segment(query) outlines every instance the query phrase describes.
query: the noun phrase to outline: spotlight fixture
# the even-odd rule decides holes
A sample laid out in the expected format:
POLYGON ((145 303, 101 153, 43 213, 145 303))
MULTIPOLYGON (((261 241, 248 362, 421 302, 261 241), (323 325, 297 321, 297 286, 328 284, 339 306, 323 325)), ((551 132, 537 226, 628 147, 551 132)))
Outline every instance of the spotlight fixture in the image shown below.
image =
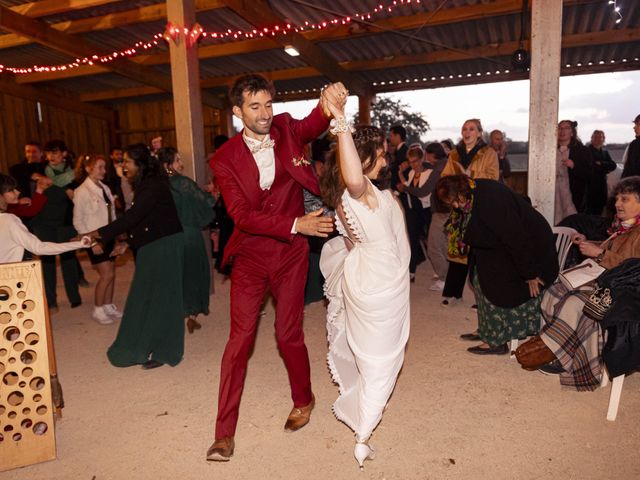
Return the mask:
POLYGON ((525 72, 529 68, 530 64, 530 58, 529 54, 526 50, 522 49, 518 49, 513 52, 511 57, 511 61, 514 71, 525 72))
POLYGON ((286 45, 284 48, 284 51, 289 55, 293 57, 299 56, 301 54, 300 53, 294 46, 290 45, 286 45))

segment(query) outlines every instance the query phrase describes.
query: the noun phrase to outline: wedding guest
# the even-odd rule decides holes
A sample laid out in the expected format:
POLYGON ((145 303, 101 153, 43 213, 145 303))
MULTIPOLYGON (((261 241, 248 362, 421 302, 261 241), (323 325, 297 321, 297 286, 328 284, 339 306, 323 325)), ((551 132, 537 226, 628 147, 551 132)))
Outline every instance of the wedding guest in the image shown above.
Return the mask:
POLYGON ((23 160, 19 163, 11 166, 9 170, 10 175, 16 180, 21 197, 31 197, 35 189, 35 185, 36 181, 44 177, 44 172, 45 164, 41 144, 33 140, 27 142, 24 147, 25 156, 23 160))
MULTIPOLYGON (((484 179, 499 180, 499 164, 496 152, 482 140, 483 129, 479 119, 469 119, 464 122, 461 131, 462 139, 449 154, 448 160, 442 172, 441 177, 464 174, 473 179, 484 179)), ((453 247, 449 237, 449 266, 442 295, 443 299, 441 305, 448 306, 461 301, 465 283, 467 278, 468 269, 466 256, 450 255, 453 247)))
POLYGON ((467 349, 470 353, 483 355, 508 353, 507 342, 513 339, 521 339, 537 332, 539 325, 540 293, 555 280, 558 273, 558 264, 553 233, 545 218, 539 213, 521 196, 503 184, 485 179, 472 180, 465 175, 442 177, 436 187, 437 197, 451 208, 449 224, 450 247, 456 255, 468 257, 473 286, 478 306, 478 333, 462 336, 466 340, 478 340, 483 343, 467 349))
MULTIPOLYGON (((70 185, 74 179, 74 171, 67 157, 67 148, 64 142, 60 140, 51 140, 45 144, 44 150, 48 163, 45 169, 46 176, 50 178, 53 184, 44 191, 47 201, 40 213, 31 220, 31 227, 35 235, 42 241, 55 242, 66 242, 77 233, 73 227, 72 220, 72 213, 73 205, 71 200, 72 192, 70 185)), ((60 263, 65 290, 72 308, 76 308, 82 304, 78 286, 79 278, 77 259, 74 251, 69 251, 60 255, 60 263)), ((49 308, 53 312, 57 311, 58 306, 56 288, 57 279, 56 270, 56 256, 44 254, 41 258, 46 295, 49 308)))
MULTIPOLYGON (((541 308, 545 324, 538 335, 517 348, 516 357, 524 369, 531 370, 540 369, 545 372, 559 374, 561 385, 571 387, 579 391, 591 391, 597 389, 601 384, 603 334, 598 322, 584 314, 585 291, 592 290, 592 286, 587 285, 571 292, 559 281, 547 290, 542 301, 541 308)), ((583 255, 593 259, 606 269, 611 269, 629 258, 640 257, 640 175, 623 179, 614 189, 616 217, 608 232, 610 236, 603 242, 588 242, 584 235, 579 234, 573 239, 583 255)))
POLYGON ((582 143, 577 133, 578 122, 569 120, 561 120, 558 125, 558 146, 556 178, 555 224, 559 223, 563 218, 574 213, 585 213, 587 204, 587 189, 592 173, 592 161, 590 151, 582 143))
POLYGON ((20 193, 18 189, 16 180, 9 176, 0 173, 0 264, 11 263, 22 261, 25 251, 38 255, 54 255, 89 246, 91 239, 86 237, 79 241, 73 241, 61 243, 45 242, 40 241, 35 235, 31 234, 17 216, 7 212, 7 206, 17 204, 20 193))
POLYGON ((407 208, 405 215, 411 249, 411 258, 409 269, 411 283, 415 282, 415 274, 418 265, 426 260, 422 246, 422 242, 431 221, 430 194, 416 196, 415 192, 425 185, 431 173, 431 169, 425 168, 424 159, 424 152, 420 146, 412 146, 407 153, 408 161, 401 165, 398 171, 399 181, 395 189, 407 194, 407 208), (406 179, 403 170, 409 167, 408 175, 406 179))
POLYGON ((625 152, 623 160, 624 167, 621 176, 623 178, 640 175, 640 114, 635 117, 633 122, 634 126, 633 127, 635 137, 628 146, 625 152))
MULTIPOLYGON (((447 155, 444 149, 440 143, 434 142, 426 146, 425 155, 432 168, 429 178, 421 189, 416 189, 415 194, 420 195, 431 194, 430 198, 431 204, 431 223, 428 231, 427 240, 427 255, 437 278, 429 289, 432 291, 443 292, 448 269, 447 252, 447 238, 445 232, 445 224, 449 216, 449 209, 433 194, 436 185, 441 176, 442 171, 447 161, 447 155)), ((413 188, 409 187, 407 191, 411 192, 413 188)))
POLYGON ((602 215, 608 199, 607 174, 615 170, 617 166, 606 149, 603 148, 605 141, 605 133, 601 130, 594 130, 591 138, 591 142, 588 147, 591 154, 593 171, 587 189, 587 204, 586 213, 593 215, 602 215))
POLYGON ((499 181, 505 184, 505 179, 511 176, 511 166, 507 154, 507 144, 504 138, 504 133, 499 130, 492 130, 489 137, 490 141, 490 146, 495 150, 498 157, 499 167, 499 181))
MULTIPOLYGON (((89 232, 109 224, 115 220, 116 214, 113 196, 109 188, 103 181, 106 175, 106 161, 102 156, 94 155, 84 155, 79 157, 76 167, 76 180, 80 185, 74 192, 73 224, 77 232, 89 232)), ((115 245, 113 241, 107 244, 101 245, 97 244, 87 249, 88 256, 92 265, 96 268, 99 278, 95 286, 94 305, 92 316, 95 321, 104 325, 113 323, 115 319, 120 319, 122 314, 113 302, 115 278, 115 263, 114 258, 111 254, 115 245)))
POLYGON ((106 160, 106 174, 103 183, 107 185, 112 193, 117 215, 124 210, 124 204, 122 186, 122 181, 123 151, 120 147, 112 147, 106 160))
POLYGON ((158 158, 168 174, 172 194, 184 232, 183 303, 187 329, 190 334, 202 327, 197 320, 198 314, 208 315, 211 277, 210 262, 208 258, 202 234, 202 230, 211 223, 215 215, 213 208, 215 203, 213 196, 205 192, 190 178, 182 174, 184 170, 184 164, 177 150, 171 147, 164 147, 157 151, 158 158))
MULTIPOLYGON (((134 143, 125 149, 124 173, 133 186, 135 199, 130 209, 113 222, 90 233, 94 237, 100 237, 103 245, 108 245, 120 235, 127 233, 127 244, 137 249, 136 266, 117 336, 107 353, 110 362, 118 368, 141 364, 145 370, 168 364, 174 367, 181 361, 184 349, 183 292, 182 288, 184 243, 182 229, 166 173, 155 156, 151 155, 147 145, 134 143)), ((121 254, 124 248, 117 245, 111 255, 121 254)))

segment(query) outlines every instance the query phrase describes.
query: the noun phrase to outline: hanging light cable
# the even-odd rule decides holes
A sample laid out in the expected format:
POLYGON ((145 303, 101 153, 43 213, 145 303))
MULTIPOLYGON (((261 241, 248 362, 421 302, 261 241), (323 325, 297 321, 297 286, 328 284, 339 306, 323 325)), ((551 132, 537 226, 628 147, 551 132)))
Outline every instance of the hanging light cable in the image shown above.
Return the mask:
POLYGON ((618 24, 621 22, 623 17, 621 13, 621 7, 617 5, 617 0, 608 0, 608 4, 613 6, 613 9, 615 14, 617 18, 616 17, 615 23, 618 24))

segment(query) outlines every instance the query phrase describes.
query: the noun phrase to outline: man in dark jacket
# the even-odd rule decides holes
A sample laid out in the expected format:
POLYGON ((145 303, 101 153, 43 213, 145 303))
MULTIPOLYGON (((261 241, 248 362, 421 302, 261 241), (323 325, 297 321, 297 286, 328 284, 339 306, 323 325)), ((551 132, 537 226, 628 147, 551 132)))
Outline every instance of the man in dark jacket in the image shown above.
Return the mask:
POLYGON ((636 136, 634 140, 630 144, 627 150, 626 160, 624 166, 621 178, 638 175, 640 175, 640 114, 636 116, 634 123, 634 132, 636 136))
POLYGON ((605 133, 601 130, 595 130, 591 137, 591 142, 588 147, 590 151, 592 159, 592 173, 587 188, 587 207, 586 214, 601 215, 606 204, 608 195, 607 188, 607 174, 617 168, 616 164, 612 159, 608 151, 603 148, 605 140, 605 133))

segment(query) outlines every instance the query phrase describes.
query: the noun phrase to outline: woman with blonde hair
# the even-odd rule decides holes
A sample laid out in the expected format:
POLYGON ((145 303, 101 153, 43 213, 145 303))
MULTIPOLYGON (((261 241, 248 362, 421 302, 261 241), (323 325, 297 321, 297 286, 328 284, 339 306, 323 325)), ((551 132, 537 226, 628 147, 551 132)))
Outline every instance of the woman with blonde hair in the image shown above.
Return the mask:
MULTIPOLYGON (((499 163, 496 151, 484 142, 482 125, 479 119, 467 119, 463 124, 461 131, 462 138, 454 149, 450 151, 447 163, 442 172, 441 177, 464 174, 473 179, 482 179, 499 180, 499 163)), ((454 240, 447 226, 449 243, 449 267, 442 295, 442 306, 448 306, 461 300, 468 271, 467 260, 466 256, 459 256, 455 249, 454 240)), ((463 339, 477 340, 477 334, 464 334, 463 339)))
MULTIPOLYGON (((81 185, 74 192, 73 224, 77 231, 83 233, 93 231, 110 223, 115 220, 116 216, 113 196, 108 186, 103 183, 106 173, 106 161, 102 155, 84 155, 77 159, 75 181, 81 185)), ((94 300, 93 319, 100 324, 110 324, 123 315, 113 303, 115 276, 115 267, 114 256, 110 256, 116 243, 113 241, 103 246, 98 244, 86 249, 91 263, 97 270, 99 278, 95 288, 94 300)))

